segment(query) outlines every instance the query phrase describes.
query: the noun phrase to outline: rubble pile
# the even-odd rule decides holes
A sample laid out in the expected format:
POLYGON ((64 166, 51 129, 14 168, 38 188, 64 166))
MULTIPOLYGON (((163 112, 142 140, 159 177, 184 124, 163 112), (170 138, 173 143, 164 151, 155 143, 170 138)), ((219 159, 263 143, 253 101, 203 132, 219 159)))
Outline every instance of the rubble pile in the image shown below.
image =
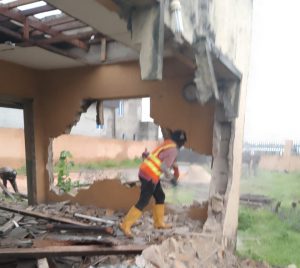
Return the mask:
MULTIPOLYGON (((187 217, 187 210, 178 207, 178 214, 167 213, 165 221, 173 223, 173 228, 168 230, 158 230, 153 228, 152 212, 146 211, 141 218, 133 228, 134 239, 128 239, 118 228, 118 224, 125 213, 124 211, 115 211, 108 209, 103 209, 91 206, 81 206, 64 202, 56 203, 47 205, 43 204, 28 207, 24 204, 10 203, 0 203, 0 249, 3 253, 6 249, 11 250, 16 249, 16 253, 20 253, 20 249, 27 249, 33 251, 43 251, 44 248, 55 246, 59 247, 58 252, 64 252, 69 250, 68 246, 96 246, 112 249, 108 252, 100 250, 99 254, 107 255, 115 253, 119 256, 103 256, 98 260, 88 256, 86 261, 81 257, 75 257, 71 253, 69 257, 63 256, 55 257, 54 252, 47 255, 48 262, 55 263, 54 267, 61 267, 56 263, 73 263, 70 267, 83 264, 83 260, 88 263, 120 263, 124 261, 128 264, 129 262, 134 263, 136 253, 142 252, 146 247, 155 243, 161 243, 167 238, 193 232, 201 232, 203 223, 198 220, 193 220, 187 217)), ((86 254, 82 252, 82 256, 87 256, 93 254, 86 254)), ((85 251, 90 248, 84 248, 85 251)), ((91 248, 92 251, 96 249, 91 248)))
POLYGON ((153 245, 145 249, 142 253, 142 255, 137 256, 135 260, 135 267, 142 268, 153 268, 157 267, 170 268, 244 268, 248 267, 255 268, 272 268, 267 264, 258 262, 251 260, 239 260, 231 251, 225 250, 213 235, 205 234, 194 234, 190 235, 188 234, 184 236, 173 237, 166 240, 160 245, 153 245))
POLYGON ((223 250, 219 243, 215 241, 214 237, 207 236, 199 234, 199 235, 193 234, 195 235, 180 236, 176 239, 173 237, 166 240, 160 245, 153 245, 144 250, 141 256, 136 258, 136 263, 139 268, 149 267, 182 268, 196 268, 203 267, 208 268, 239 267, 237 259, 230 253, 223 250))

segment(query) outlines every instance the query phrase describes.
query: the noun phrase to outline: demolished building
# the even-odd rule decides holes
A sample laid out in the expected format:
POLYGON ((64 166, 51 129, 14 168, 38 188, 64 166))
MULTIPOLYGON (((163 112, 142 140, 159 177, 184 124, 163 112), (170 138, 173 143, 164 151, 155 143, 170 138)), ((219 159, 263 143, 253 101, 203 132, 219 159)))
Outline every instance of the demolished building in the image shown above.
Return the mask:
MULTIPOLYGON (((155 123, 166 129, 184 129, 188 136, 187 147, 201 154, 211 155, 213 159, 207 218, 204 228, 206 232, 218 233, 225 246, 231 248, 235 246, 238 218, 239 188, 245 103, 250 53, 252 6, 252 0, 187 0, 183 1, 153 0, 49 0, 45 1, 26 0, 0 1, 0 106, 24 109, 25 135, 29 204, 46 203, 68 199, 68 195, 60 196, 51 190, 52 158, 52 140, 60 135, 68 132, 91 103, 107 100, 146 97, 151 98, 151 115, 155 123), (27 8, 20 7, 44 1, 42 6, 27 8), (54 11, 55 15, 42 17, 37 15, 54 11)), ((98 190, 96 186, 72 200, 79 203, 93 203, 99 207, 110 208, 110 197, 116 192, 112 183, 106 189, 105 203, 95 197, 98 190)), ((125 201, 113 199, 114 209, 125 201)))

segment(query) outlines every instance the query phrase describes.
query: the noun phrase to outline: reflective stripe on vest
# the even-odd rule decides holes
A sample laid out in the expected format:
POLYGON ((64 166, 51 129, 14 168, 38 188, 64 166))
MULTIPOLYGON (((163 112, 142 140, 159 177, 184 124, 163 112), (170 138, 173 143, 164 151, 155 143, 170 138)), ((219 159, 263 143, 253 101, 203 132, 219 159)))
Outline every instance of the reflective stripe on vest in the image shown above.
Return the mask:
POLYGON ((154 183, 158 182, 162 173, 161 166, 162 163, 158 156, 163 151, 170 148, 176 148, 176 144, 172 141, 170 140, 166 140, 163 144, 155 149, 143 162, 140 167, 141 170, 150 177, 151 177, 154 183))

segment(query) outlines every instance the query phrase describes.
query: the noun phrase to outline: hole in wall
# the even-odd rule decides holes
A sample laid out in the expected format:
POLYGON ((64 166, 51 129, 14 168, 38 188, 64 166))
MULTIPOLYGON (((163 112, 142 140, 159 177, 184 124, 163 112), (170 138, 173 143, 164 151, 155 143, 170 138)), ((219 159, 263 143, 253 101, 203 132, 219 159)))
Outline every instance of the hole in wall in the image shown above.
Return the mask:
POLYGON ((47 168, 49 172, 50 184, 50 188, 57 193, 62 193, 66 191, 76 194, 77 190, 83 188, 88 188, 94 181, 108 179, 118 178, 124 183, 131 185, 138 181, 138 169, 139 165, 142 161, 142 155, 145 150, 149 151, 157 145, 162 136, 159 129, 159 126, 155 125, 150 117, 150 105, 149 98, 140 99, 108 100, 101 101, 95 100, 88 100, 83 102, 83 112, 78 117, 78 122, 70 128, 70 134, 62 135, 57 138, 50 140, 48 154, 48 163, 47 168), (62 188, 61 182, 58 181, 62 175, 65 182, 62 188))
MULTIPOLYGON (((69 135, 62 135, 55 139, 50 141, 49 148, 49 159, 48 166, 51 189, 60 194, 66 191, 74 195, 81 189, 87 189, 96 181, 108 179, 120 179, 122 183, 128 186, 139 185, 138 172, 139 166, 142 161, 142 154, 146 151, 150 152, 163 141, 162 131, 153 121, 150 115, 150 101, 148 97, 143 99, 107 100, 100 102, 88 100, 89 105, 85 106, 86 112, 81 114, 78 122, 71 129, 69 135), (72 179, 65 185, 61 186, 58 180, 59 172, 64 168, 69 168, 65 180, 72 179)), ((178 160, 181 175, 179 184, 175 189, 169 181, 162 182, 166 197, 166 202, 176 206, 189 205, 195 203, 199 204, 208 201, 209 188, 211 177, 210 171, 211 165, 211 157, 201 155, 187 148, 183 148, 179 153, 178 160)))

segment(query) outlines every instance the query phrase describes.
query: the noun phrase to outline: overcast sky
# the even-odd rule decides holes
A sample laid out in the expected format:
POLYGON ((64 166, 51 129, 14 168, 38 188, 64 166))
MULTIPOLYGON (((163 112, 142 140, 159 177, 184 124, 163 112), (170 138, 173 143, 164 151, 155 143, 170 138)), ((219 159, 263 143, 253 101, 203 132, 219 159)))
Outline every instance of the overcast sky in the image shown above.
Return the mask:
POLYGON ((245 136, 245 141, 254 140, 282 140, 289 139, 300 140, 300 87, 299 83, 300 77, 300 0, 253 0, 254 4, 252 45, 252 50, 249 83, 248 87, 246 117, 245 136))

